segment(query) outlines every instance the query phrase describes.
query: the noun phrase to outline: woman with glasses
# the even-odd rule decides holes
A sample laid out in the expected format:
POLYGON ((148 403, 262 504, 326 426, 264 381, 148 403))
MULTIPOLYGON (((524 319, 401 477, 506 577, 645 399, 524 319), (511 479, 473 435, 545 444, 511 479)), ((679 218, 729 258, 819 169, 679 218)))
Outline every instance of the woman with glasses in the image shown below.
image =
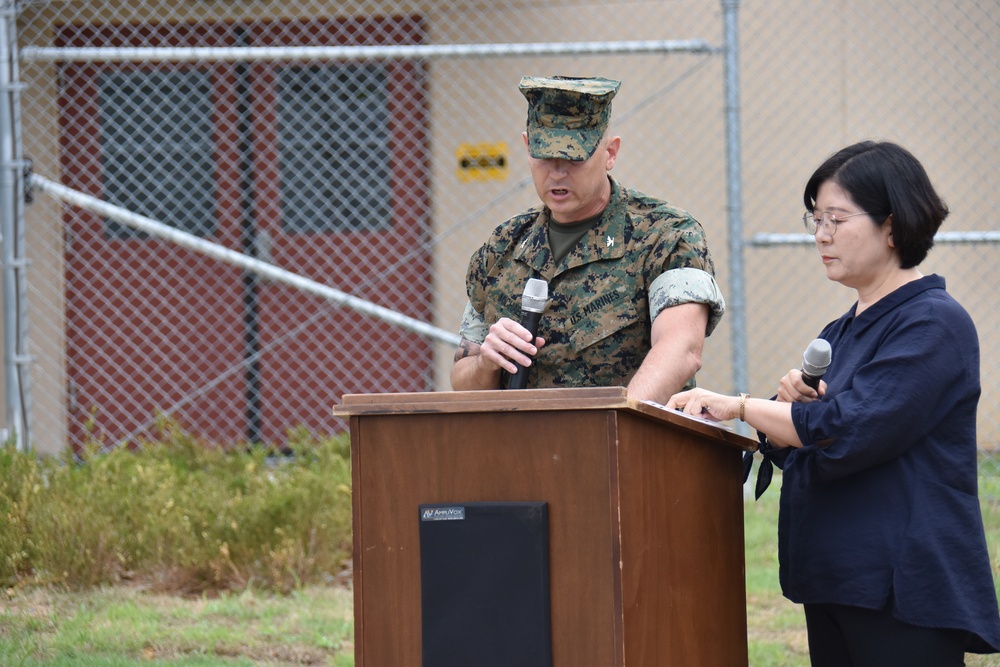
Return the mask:
POLYGON ((893 143, 863 142, 842 149, 822 163, 806 184, 804 224, 812 234, 828 278, 856 291, 857 303, 819 334, 832 346, 832 359, 816 390, 806 383, 800 370, 791 370, 780 380, 777 395, 771 399, 729 396, 698 389, 673 395, 667 406, 717 421, 741 418, 757 430, 768 469, 771 461, 783 470, 778 531, 780 578, 784 596, 804 605, 812 666, 840 667, 935 666, 964 665, 964 652, 993 653, 1000 651, 1000 617, 977 493, 976 413, 980 392, 978 335, 969 314, 946 291, 944 278, 918 271, 948 211, 916 157, 893 143))

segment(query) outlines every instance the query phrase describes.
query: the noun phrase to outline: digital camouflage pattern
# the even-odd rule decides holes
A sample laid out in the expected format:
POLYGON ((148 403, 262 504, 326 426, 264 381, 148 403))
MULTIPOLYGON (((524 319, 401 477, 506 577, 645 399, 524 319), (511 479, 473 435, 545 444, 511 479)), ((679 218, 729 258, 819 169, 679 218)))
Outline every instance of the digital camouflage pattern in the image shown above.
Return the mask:
POLYGON ((649 308, 652 321, 663 309, 685 303, 695 302, 719 305, 712 308, 706 328, 706 336, 711 334, 722 317, 725 307, 725 302, 718 285, 712 275, 701 269, 689 268, 675 268, 667 271, 655 279, 649 292, 650 296, 649 308))
POLYGON ((611 112, 611 101, 620 87, 619 81, 604 78, 536 77, 523 77, 518 87, 528 102, 527 130, 529 155, 538 159, 558 158, 576 161, 586 160, 594 153, 609 124, 611 112))
POLYGON ((707 303, 712 311, 707 335, 722 316, 725 305, 714 279, 714 267, 701 225, 686 212, 663 201, 620 185, 612 178, 611 200, 600 221, 560 263, 554 264, 549 246, 547 214, 543 206, 535 207, 499 225, 485 244, 473 254, 466 277, 469 303, 460 334, 472 342, 483 343, 489 326, 504 316, 521 321, 521 297, 528 278, 545 279, 549 285, 549 302, 538 329, 545 342, 529 372, 528 387, 627 386, 650 349, 652 318, 664 307, 687 302, 707 303))

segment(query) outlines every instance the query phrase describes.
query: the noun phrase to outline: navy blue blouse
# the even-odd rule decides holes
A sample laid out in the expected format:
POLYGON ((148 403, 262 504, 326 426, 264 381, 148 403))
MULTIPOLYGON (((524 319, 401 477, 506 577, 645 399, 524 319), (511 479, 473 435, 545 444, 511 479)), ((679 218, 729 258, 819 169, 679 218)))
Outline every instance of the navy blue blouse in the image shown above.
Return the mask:
POLYGON ((808 604, 833 603, 882 610, 891 598, 893 615, 907 624, 968 630, 967 652, 1000 651, 1000 619, 978 498, 976 412, 981 391, 978 335, 969 314, 946 292, 944 278, 933 274, 902 286, 856 316, 856 305, 820 333, 832 345, 832 361, 823 378, 829 386, 821 402, 791 404, 792 420, 804 447, 761 451, 783 470, 778 533, 781 583, 784 595, 794 602, 808 604))

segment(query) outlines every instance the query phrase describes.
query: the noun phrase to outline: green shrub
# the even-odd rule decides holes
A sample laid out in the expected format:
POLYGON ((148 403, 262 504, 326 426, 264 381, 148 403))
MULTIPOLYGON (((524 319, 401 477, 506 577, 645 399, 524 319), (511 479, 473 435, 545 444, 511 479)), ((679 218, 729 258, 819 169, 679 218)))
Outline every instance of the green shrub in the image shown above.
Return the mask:
POLYGON ((39 468, 34 458, 18 453, 10 446, 0 447, 0 584, 13 581, 30 569, 31 556, 30 552, 28 512, 32 497, 39 489, 39 468))
POLYGON ((198 440, 165 420, 156 439, 139 443, 137 448, 101 453, 96 445, 83 453, 79 461, 44 459, 6 449, 0 456, 0 517, 6 521, 0 536, 0 582, 7 586, 31 582, 81 588, 131 578, 143 579, 156 589, 189 592, 255 587, 283 591, 337 575, 350 552, 350 462, 346 436, 315 439, 303 430, 290 434, 291 456, 273 457, 264 448, 220 446, 198 440))

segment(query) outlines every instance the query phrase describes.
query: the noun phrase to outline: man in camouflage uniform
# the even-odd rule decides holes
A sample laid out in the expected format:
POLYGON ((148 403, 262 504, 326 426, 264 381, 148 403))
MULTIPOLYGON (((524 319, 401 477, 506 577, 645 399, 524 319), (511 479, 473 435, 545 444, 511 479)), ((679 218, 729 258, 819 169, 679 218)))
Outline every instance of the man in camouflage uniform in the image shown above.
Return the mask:
POLYGON ((462 340, 452 373, 452 387, 457 390, 502 388, 508 373, 517 373, 516 363, 529 367, 528 387, 627 386, 630 397, 662 403, 682 388, 693 388, 705 338, 716 326, 725 308, 701 225, 686 212, 663 201, 623 186, 610 176, 622 139, 607 133, 612 102, 621 82, 602 78, 524 77, 519 86, 529 105, 525 142, 534 184, 542 204, 503 222, 472 256, 467 273, 468 302, 460 329, 462 340), (535 339, 521 323, 521 297, 529 277, 547 281, 549 300, 535 339))

